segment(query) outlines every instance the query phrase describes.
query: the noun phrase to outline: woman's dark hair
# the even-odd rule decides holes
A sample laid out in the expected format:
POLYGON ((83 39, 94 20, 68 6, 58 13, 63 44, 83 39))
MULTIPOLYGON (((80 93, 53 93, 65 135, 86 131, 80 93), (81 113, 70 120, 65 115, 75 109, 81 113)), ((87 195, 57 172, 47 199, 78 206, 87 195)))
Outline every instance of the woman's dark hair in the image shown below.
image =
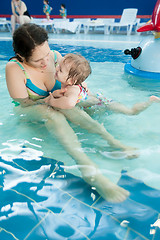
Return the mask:
POLYGON ((13 48, 17 58, 20 61, 22 61, 21 57, 25 58, 25 59, 27 62, 32 55, 32 53, 35 48, 35 47, 40 45, 46 41, 48 41, 48 35, 45 29, 35 24, 31 23, 27 23, 20 26, 20 27, 16 29, 13 35, 13 48))

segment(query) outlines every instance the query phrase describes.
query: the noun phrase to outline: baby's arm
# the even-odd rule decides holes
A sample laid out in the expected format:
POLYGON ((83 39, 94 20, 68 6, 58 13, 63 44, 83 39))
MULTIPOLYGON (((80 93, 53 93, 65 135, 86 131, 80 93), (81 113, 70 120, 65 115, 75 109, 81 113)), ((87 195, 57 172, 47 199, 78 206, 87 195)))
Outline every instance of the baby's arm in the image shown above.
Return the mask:
POLYGON ((75 86, 71 86, 67 87, 67 90, 65 94, 64 92, 64 95, 58 98, 54 98, 52 94, 53 93, 50 93, 50 97, 45 100, 46 103, 51 106, 54 107, 62 109, 72 109, 76 105, 80 91, 79 87, 74 85, 75 86))
POLYGON ((67 90, 67 88, 60 88, 62 89, 58 89, 53 92, 52 91, 52 96, 55 98, 59 98, 65 95, 65 93, 67 90))

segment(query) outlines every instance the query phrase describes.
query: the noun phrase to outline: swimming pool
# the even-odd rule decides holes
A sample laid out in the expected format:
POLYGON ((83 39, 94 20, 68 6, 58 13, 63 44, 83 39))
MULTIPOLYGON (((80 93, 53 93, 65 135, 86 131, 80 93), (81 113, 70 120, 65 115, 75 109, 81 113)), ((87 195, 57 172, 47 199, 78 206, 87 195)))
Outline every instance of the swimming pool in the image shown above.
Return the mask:
MULTIPOLYGON (((0 41, 0 58, 1 62, 0 69, 1 94, 0 121, 0 181, 0 210, 0 240, 17 239, 47 239, 51 240, 66 239, 105 239, 109 240, 120 239, 125 240, 140 239, 160 239, 160 225, 158 221, 156 226, 152 226, 159 218, 160 208, 159 204, 160 196, 160 166, 159 162, 160 144, 160 131, 159 127, 160 117, 160 106, 156 103, 138 116, 127 116, 120 114, 110 114, 106 112, 101 115, 95 113, 93 117, 103 124, 111 134, 126 144, 138 148, 140 154, 138 158, 133 160, 127 160, 122 153, 113 154, 109 146, 98 136, 90 134, 76 126, 72 125, 85 151, 96 163, 99 167, 112 181, 117 182, 131 193, 130 197, 122 203, 112 204, 105 201, 88 185, 80 178, 74 160, 69 157, 56 140, 52 139, 42 124, 28 123, 19 120, 14 114, 13 105, 6 89, 4 68, 9 57, 13 55, 11 48, 11 41, 0 41)), ((132 84, 133 79, 123 71, 124 65, 129 58, 123 54, 123 49, 138 45, 138 40, 134 41, 128 38, 124 41, 124 37, 119 39, 109 36, 107 40, 102 36, 92 36, 92 40, 87 36, 83 38, 64 35, 63 39, 59 39, 60 36, 50 37, 50 45, 52 49, 58 50, 63 54, 70 52, 78 52, 91 61, 92 74, 87 81, 90 88, 95 92, 100 91, 105 96, 130 106, 135 103, 147 100, 155 91, 148 86, 144 87, 132 84)), ((155 94, 159 94, 158 88, 155 94)))

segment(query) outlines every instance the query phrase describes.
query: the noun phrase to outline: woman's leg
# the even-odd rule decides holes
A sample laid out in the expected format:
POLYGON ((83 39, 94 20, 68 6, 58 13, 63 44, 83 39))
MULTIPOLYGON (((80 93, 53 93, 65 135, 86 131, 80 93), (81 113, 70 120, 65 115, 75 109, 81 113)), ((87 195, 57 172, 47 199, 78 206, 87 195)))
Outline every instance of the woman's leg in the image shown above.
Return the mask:
POLYGON ((116 148, 119 148, 126 152, 128 158, 133 158, 137 157, 137 154, 135 154, 135 148, 130 147, 123 144, 118 140, 114 138, 111 134, 107 132, 103 125, 99 123, 95 120, 90 117, 84 110, 80 109, 77 107, 74 108, 69 110, 58 110, 63 113, 67 119, 75 124, 80 126, 80 127, 89 131, 89 132, 98 134, 112 146, 116 148))
POLYGON ((28 116, 28 119, 31 120, 33 116, 34 120, 46 119, 45 124, 46 127, 52 136, 56 136, 56 137, 70 156, 73 157, 78 167, 81 172, 83 178, 87 183, 96 188, 97 192, 105 199, 112 202, 119 202, 125 200, 129 194, 129 192, 115 184, 110 181, 109 179, 102 175, 102 174, 95 163, 93 163, 83 151, 80 143, 76 135, 71 127, 70 127, 63 114, 52 109, 53 108, 48 108, 44 105, 36 105, 31 107, 21 108, 17 108, 20 112, 28 116))
POLYGON ((11 15, 11 21, 12 33, 15 31, 16 17, 13 15, 11 15))
POLYGON ((24 24, 25 23, 29 23, 31 20, 28 16, 24 15, 20 15, 19 17, 19 21, 20 25, 24 24))

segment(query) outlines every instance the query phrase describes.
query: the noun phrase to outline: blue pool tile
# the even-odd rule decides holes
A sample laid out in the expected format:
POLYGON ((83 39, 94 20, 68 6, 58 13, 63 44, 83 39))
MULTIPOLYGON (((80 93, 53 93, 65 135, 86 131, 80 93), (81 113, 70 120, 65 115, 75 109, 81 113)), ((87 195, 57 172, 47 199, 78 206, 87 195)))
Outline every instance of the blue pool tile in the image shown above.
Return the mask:
MULTIPOLYGON (((129 231, 127 235, 126 240, 148 240, 148 239, 143 237, 144 236, 139 235, 135 232, 131 231, 129 231)), ((150 240, 153 238, 149 238, 149 239, 150 240)))
POLYGON ((150 234, 151 224, 155 223, 159 216, 159 191, 151 188, 139 181, 128 176, 126 172, 122 172, 122 175, 118 184, 130 191, 130 197, 123 202, 115 204, 110 203, 99 197, 99 194, 80 178, 66 172, 63 167, 63 163, 55 160, 41 157, 37 164, 35 160, 23 161, 23 170, 18 159, 14 159, 18 165, 15 166, 14 162, 10 163, 11 168, 5 169, 5 173, 0 175, 1 183, 0 194, 1 198, 0 205, 0 227, 6 231, 0 231, 0 239, 4 234, 8 237, 4 240, 10 240, 10 236, 15 236, 19 239, 23 239, 27 236, 28 240, 42 240, 46 239, 53 240, 63 239, 72 240, 83 240, 87 239, 96 240, 143 240, 160 240, 159 228, 157 228, 154 237, 150 234), (2 187, 13 182, 15 182, 11 189, 6 189, 2 187), (124 228, 120 223, 128 220, 128 224, 124 228), (38 174, 45 165, 42 176, 38 174), (33 162, 33 169, 30 167, 33 162))
POLYGON ((102 239, 114 239, 115 232, 121 236, 120 240, 121 239, 124 239, 127 230, 125 228, 121 228, 117 222, 112 219, 109 215, 106 215, 101 212, 74 199, 72 199, 64 209, 62 213, 61 214, 65 220, 73 226, 76 227, 84 234, 90 239, 97 239, 101 236, 102 239), (79 209, 78 213, 77 214, 77 209, 79 209))
POLYGON ((62 217, 57 215, 53 215, 52 213, 49 213, 46 218, 41 221, 40 225, 35 228, 31 233, 27 239, 30 240, 35 240, 35 236, 39 236, 41 240, 42 235, 45 238, 43 239, 51 240, 55 240, 74 239, 78 239, 76 240, 83 238, 83 234, 81 234, 78 228, 74 228, 67 223, 62 217))
POLYGON ((135 179, 127 175, 127 173, 123 173, 122 176, 124 176, 120 179, 118 184, 126 189, 131 193, 130 198, 139 203, 141 203, 150 207, 155 210, 155 211, 160 212, 160 203, 159 205, 160 197, 160 191, 156 189, 154 189, 146 185, 141 181, 137 179, 135 179))
POLYGON ((160 240, 160 228, 157 227, 156 230, 153 240, 160 240))
MULTIPOLYGON (((40 213, 39 216, 34 211, 32 204, 32 203, 24 201, 25 202, 16 202, 14 201, 14 203, 10 203, 10 205, 4 205, 2 209, 1 207, 0 223, 0 227, 4 229, 8 232, 12 233, 14 235, 19 239, 24 239, 28 234, 39 222, 41 218, 40 213)), ((41 215, 46 215, 47 212, 48 211, 43 209, 43 213, 41 212, 40 211, 41 215)), ((4 239, 2 238, 0 238, 0 239, 4 239)), ((12 197, 11 200, 12 202, 12 197)), ((13 198, 14 199, 15 201, 15 198, 13 198)))
POLYGON ((0 239, 3 240, 15 240, 16 239, 14 235, 12 233, 8 232, 4 231, 6 230, 0 229, 0 239))
POLYGON ((148 239, 152 239, 152 235, 151 237, 150 232, 151 224, 153 224, 158 218, 159 212, 155 210, 157 210, 158 206, 153 204, 160 202, 159 193, 160 191, 152 189, 147 186, 140 181, 137 180, 130 177, 125 174, 122 174, 122 176, 119 182, 121 186, 130 191, 130 197, 123 202, 121 203, 114 204, 107 202, 102 199, 99 200, 94 206, 114 218, 120 223, 125 220, 128 221, 128 227, 130 230, 130 237, 132 232, 137 232, 137 236, 141 237, 141 236, 148 239), (149 195, 150 191, 154 192, 154 194, 149 195), (139 196, 140 194, 140 198, 139 200, 139 196))

